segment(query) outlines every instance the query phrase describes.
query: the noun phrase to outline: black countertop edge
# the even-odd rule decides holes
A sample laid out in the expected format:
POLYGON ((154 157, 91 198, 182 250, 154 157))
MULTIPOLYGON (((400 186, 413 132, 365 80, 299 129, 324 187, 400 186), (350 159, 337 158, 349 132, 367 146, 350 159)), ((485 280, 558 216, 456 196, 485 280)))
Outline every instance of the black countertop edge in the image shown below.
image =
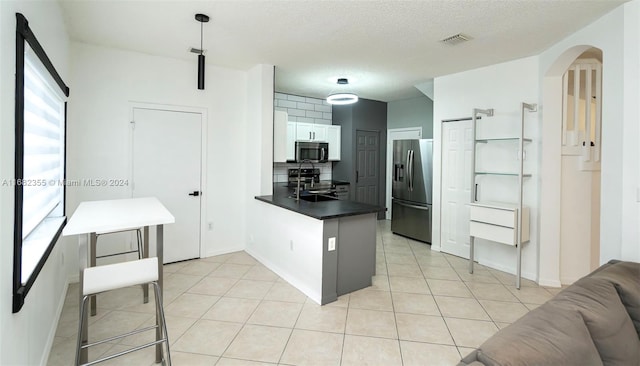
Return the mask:
POLYGON ((382 212, 387 210, 385 207, 376 206, 352 201, 342 200, 337 200, 317 202, 297 201, 286 196, 270 196, 255 196, 255 199, 270 204, 304 215, 321 220, 333 219, 343 217, 382 212))
MULTIPOLYGON (((315 184, 326 185, 350 185, 350 182, 346 181, 338 180, 322 180, 318 182, 315 184)), ((297 182, 275 182, 277 183, 273 183, 274 187, 278 186, 295 187, 297 186, 297 182)), ((305 183, 308 184, 310 183, 305 183)))

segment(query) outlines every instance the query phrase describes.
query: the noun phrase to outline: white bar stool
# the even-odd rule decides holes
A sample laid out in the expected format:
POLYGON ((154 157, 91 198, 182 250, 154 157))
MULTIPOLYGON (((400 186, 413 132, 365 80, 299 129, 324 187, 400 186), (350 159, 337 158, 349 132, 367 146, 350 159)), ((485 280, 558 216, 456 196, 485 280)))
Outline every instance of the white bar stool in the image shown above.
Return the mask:
MULTIPOLYGON (((142 233, 140 227, 136 228, 132 228, 115 231, 96 232, 95 241, 97 247, 97 239, 101 236, 125 232, 134 231, 136 232, 137 246, 137 250, 126 251, 107 254, 99 256, 96 253, 96 248, 92 248, 92 258, 90 258, 90 266, 95 268, 96 264, 96 259, 109 257, 127 254, 132 253, 137 253, 138 259, 142 259, 144 257, 143 244, 142 233)), ((91 307, 91 316, 97 315, 97 301, 95 296, 92 296, 90 301, 91 307)), ((144 298, 147 299, 148 292, 145 290, 144 294, 144 298)))
POLYGON ((171 362, 167 329, 158 281, 158 257, 132 261, 87 268, 83 270, 83 298, 81 304, 75 365, 79 365, 81 350, 97 345, 123 338, 135 334, 156 329, 156 340, 94 361, 82 365, 91 365, 117 357, 152 346, 164 343, 166 348, 161 362, 165 365, 171 366, 171 362), (133 331, 125 334, 86 344, 81 344, 84 322, 86 318, 87 302, 90 296, 117 289, 141 284, 152 284, 154 288, 156 308, 156 325, 133 331))

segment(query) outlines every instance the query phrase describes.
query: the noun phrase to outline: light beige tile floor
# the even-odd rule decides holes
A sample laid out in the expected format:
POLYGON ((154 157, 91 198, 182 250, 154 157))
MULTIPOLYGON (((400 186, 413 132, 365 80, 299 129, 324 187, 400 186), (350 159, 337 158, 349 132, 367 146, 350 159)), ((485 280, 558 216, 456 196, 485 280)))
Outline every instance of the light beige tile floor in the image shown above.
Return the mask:
MULTIPOLYGON (((467 260, 430 250, 431 246, 392 234, 388 221, 379 221, 377 236, 377 274, 373 279, 373 286, 342 297, 334 303, 319 306, 246 253, 240 252, 202 259, 165 265, 164 303, 165 304, 173 365, 453 365, 489 337, 553 296, 557 291, 540 287, 530 280, 522 280, 522 290, 515 289, 513 275, 476 265, 474 274, 467 273, 467 260)), ((148 327, 154 320, 154 304, 143 304, 140 286, 98 295, 98 315, 90 319, 90 337, 113 335, 126 329, 148 327)), ((78 285, 73 283, 69 288, 48 363, 53 366, 73 364, 77 331, 78 285)), ((154 334, 139 334, 114 343, 103 344, 90 351, 90 359, 122 351, 126 346, 152 340, 154 334)), ((153 350, 147 349, 105 363, 115 365, 153 365, 153 350)))

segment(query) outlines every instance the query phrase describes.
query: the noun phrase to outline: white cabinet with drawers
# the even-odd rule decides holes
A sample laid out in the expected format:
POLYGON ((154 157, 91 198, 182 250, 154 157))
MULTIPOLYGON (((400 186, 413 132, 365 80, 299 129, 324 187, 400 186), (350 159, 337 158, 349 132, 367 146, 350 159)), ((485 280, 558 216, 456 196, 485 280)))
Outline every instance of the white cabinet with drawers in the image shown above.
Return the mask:
MULTIPOLYGON (((476 237, 514 246, 517 244, 518 213, 519 205, 497 202, 476 202, 470 204, 470 235, 476 237)), ((522 217, 523 223, 521 233, 521 242, 527 242, 529 239, 529 208, 523 205, 522 212, 522 217)))

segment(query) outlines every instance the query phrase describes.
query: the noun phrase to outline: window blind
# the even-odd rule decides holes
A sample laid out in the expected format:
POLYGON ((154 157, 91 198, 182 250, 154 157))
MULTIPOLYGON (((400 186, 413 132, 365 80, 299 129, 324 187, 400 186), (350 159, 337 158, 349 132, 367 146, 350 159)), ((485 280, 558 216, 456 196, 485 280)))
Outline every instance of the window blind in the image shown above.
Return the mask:
POLYGON ((18 183, 23 187, 23 215, 22 238, 26 238, 48 217, 63 217, 64 181, 64 144, 65 98, 39 59, 28 45, 25 49, 24 78, 24 140, 23 181, 18 183))

